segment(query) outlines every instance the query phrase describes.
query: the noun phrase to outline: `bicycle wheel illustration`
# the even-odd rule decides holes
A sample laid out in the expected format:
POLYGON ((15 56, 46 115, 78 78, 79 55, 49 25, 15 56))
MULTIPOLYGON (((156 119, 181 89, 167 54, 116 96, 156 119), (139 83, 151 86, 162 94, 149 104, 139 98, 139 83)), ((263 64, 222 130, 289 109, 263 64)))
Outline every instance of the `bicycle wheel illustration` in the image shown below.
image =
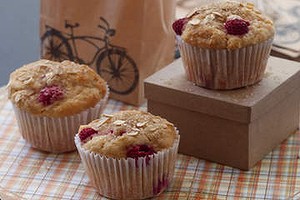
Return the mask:
POLYGON ((48 30, 41 38, 41 57, 47 59, 55 61, 72 60, 73 60, 73 56, 71 48, 67 41, 68 40, 57 31, 53 30, 48 30))
POLYGON ((96 64, 99 75, 106 80, 110 88, 110 91, 119 94, 125 95, 130 93, 136 88, 139 78, 139 73, 135 63, 133 59, 128 56, 124 50, 116 49, 110 49, 100 54, 96 64))

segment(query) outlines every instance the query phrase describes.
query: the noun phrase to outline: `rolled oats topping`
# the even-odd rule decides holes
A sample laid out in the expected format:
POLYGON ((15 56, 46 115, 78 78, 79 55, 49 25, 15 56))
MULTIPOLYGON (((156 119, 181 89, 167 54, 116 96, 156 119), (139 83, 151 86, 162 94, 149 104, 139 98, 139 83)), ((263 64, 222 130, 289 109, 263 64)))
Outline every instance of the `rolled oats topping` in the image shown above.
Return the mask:
POLYGON ((234 1, 223 1, 225 2, 212 3, 199 8, 188 14, 184 21, 181 19, 180 28, 180 37, 187 43, 204 48, 225 49, 236 49, 266 41, 274 36, 275 30, 272 21, 257 9, 256 9, 254 4, 250 3, 242 3, 234 1))
POLYGON ((143 121, 145 122, 139 122, 135 125, 139 128, 140 128, 146 125, 147 123, 147 121, 143 121))
POLYGON ((106 94, 106 83, 96 72, 86 65, 79 64, 69 61, 58 62, 46 60, 40 60, 23 66, 11 73, 9 83, 7 87, 9 99, 19 108, 32 114, 53 117, 61 117, 76 114, 88 108, 95 106, 106 94))
MULTIPOLYGON (((107 117, 104 113, 100 118, 86 125, 82 125, 79 130, 79 136, 83 134, 81 141, 84 148, 93 152, 110 157, 119 158, 126 157, 129 151, 133 151, 138 146, 144 147, 148 147, 155 152, 171 147, 177 135, 174 125, 161 117, 152 115, 152 114, 145 112, 133 110, 126 111, 121 111, 107 117)), ((145 155, 141 151, 138 155, 145 155)))

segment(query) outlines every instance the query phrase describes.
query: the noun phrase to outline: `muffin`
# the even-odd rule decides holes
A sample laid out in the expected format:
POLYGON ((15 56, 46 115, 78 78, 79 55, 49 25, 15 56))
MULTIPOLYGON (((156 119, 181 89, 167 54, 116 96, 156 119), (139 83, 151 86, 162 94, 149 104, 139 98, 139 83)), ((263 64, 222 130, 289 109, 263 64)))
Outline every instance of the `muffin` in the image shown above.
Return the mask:
POLYGON ((211 89, 233 89, 251 85, 260 81, 263 77, 265 70, 275 32, 273 22, 254 7, 253 3, 241 3, 233 1, 226 1, 206 5, 196 9, 184 18, 178 20, 173 23, 173 28, 176 34, 177 43, 179 48, 185 70, 188 80, 199 86, 211 89))
POLYGON ((33 147, 41 150, 56 153, 68 152, 76 149, 74 142, 74 136, 77 132, 80 125, 92 121, 100 116, 107 100, 109 92, 106 83, 99 75, 86 65, 81 65, 69 61, 57 62, 46 60, 40 60, 23 66, 11 73, 9 82, 7 86, 8 92, 8 96, 12 103, 20 131, 24 139, 28 141, 33 147))
POLYGON ((78 133, 75 137, 75 143, 79 152, 83 165, 90 180, 92 185, 98 190, 101 195, 115 199, 141 199, 156 196, 165 190, 171 182, 173 176, 178 146, 180 137, 173 124, 162 118, 146 112, 131 110, 117 112, 113 115, 103 115, 98 119, 93 121, 87 125, 81 125, 78 133))

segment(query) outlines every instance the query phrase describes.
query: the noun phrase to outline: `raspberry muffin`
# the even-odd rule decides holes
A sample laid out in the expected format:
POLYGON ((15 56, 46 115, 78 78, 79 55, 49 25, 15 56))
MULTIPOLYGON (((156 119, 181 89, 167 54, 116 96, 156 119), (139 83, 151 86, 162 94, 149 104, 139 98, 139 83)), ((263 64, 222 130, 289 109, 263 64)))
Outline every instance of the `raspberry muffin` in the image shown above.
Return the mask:
POLYGON ((206 5, 195 10, 184 18, 178 20, 173 23, 173 28, 176 34, 177 41, 185 69, 186 74, 189 80, 202 87, 213 89, 231 89, 238 88, 254 84, 262 79, 266 66, 275 32, 273 22, 254 7, 253 3, 241 3, 233 1, 225 1, 206 5))
POLYGON ((85 65, 80 65, 69 61, 57 62, 46 60, 40 60, 23 66, 10 74, 10 81, 7 86, 9 98, 12 102, 20 131, 24 139, 28 141, 35 148, 49 152, 58 153, 75 150, 74 137, 80 125, 91 121, 99 117, 106 103, 109 93, 106 82, 96 73, 92 69, 85 65))
POLYGON ((101 195, 111 198, 118 199, 140 199, 152 197, 158 195, 166 189, 172 180, 179 141, 179 135, 173 124, 162 118, 146 112, 131 110, 133 111, 123 111, 110 115, 102 115, 101 118, 93 121, 87 125, 82 125, 78 133, 75 138, 75 142, 83 163, 84 167, 93 186, 98 190, 101 195))

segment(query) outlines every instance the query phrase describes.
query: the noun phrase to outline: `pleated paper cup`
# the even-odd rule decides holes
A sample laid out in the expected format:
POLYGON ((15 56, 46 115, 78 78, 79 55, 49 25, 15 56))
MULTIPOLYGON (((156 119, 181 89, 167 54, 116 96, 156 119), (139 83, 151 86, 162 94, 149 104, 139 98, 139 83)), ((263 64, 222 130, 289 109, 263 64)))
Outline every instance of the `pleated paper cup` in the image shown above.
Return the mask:
POLYGON ((31 144, 31 146, 40 150, 49 152, 54 153, 61 153, 65 152, 74 151, 76 148, 74 141, 74 136, 78 131, 80 125, 89 123, 91 121, 98 118, 101 114, 107 102, 109 94, 109 90, 107 89, 106 95, 93 107, 87 109, 77 114, 69 116, 61 117, 51 117, 34 115, 26 111, 20 109, 13 104, 13 107, 17 121, 20 133, 25 140, 31 144))
POLYGON ((252 85, 262 80, 270 53, 273 38, 270 39, 258 44, 232 50, 226 49, 214 49, 202 48, 188 44, 181 39, 178 35, 176 38, 182 59, 187 79, 199 86, 210 89, 218 89, 222 90, 239 88, 252 85))
POLYGON ((115 159, 117 158, 110 158, 88 151, 82 147, 78 134, 75 137, 75 143, 81 158, 85 170, 91 183, 97 190, 103 196, 114 199, 143 199, 157 196, 165 190, 171 182, 173 177, 180 136, 178 135, 172 147, 166 150, 164 150, 147 157, 141 157, 137 159, 129 158, 115 159))

